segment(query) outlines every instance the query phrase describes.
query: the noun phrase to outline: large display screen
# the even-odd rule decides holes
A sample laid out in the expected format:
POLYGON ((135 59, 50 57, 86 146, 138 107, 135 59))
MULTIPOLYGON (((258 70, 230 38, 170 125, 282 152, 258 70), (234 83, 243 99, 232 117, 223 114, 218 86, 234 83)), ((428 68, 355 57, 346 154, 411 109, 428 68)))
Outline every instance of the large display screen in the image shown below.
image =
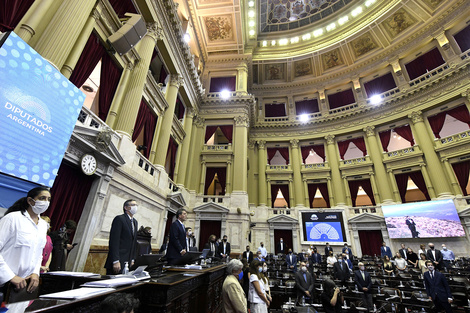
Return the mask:
POLYGON ((441 200, 402 204, 382 206, 382 209, 390 238, 424 238, 447 237, 457 237, 466 236, 460 221, 454 202, 451 198, 447 200, 441 200))
POLYGON ((304 237, 304 241, 315 242, 346 242, 342 212, 301 212, 304 237))
POLYGON ((66 149, 85 98, 84 94, 46 60, 14 33, 4 33, 0 40, 0 172, 39 184, 52 186, 66 149))

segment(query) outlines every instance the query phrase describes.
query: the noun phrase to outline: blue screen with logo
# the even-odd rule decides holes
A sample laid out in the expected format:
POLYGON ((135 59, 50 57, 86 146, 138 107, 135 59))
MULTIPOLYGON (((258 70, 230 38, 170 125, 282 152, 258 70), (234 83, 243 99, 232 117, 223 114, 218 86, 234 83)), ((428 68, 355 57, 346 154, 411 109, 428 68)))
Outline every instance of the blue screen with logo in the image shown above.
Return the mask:
POLYGON ((329 213, 321 212, 302 212, 303 229, 305 241, 322 242, 343 242, 347 241, 345 236, 342 213, 340 212, 327 212, 329 213))
POLYGON ((3 35, 0 41, 0 121, 2 128, 0 135, 0 172, 39 184, 52 186, 74 128, 77 118, 85 99, 85 95, 45 59, 14 33, 10 32, 3 35))

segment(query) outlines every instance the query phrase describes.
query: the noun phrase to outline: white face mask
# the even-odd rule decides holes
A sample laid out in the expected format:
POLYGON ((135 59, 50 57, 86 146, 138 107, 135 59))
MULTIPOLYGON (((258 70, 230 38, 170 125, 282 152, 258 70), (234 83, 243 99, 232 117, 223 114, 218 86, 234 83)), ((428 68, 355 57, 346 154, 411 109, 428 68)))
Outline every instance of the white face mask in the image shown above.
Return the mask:
POLYGON ((434 266, 430 265, 429 267, 428 265, 428 270, 430 271, 434 271, 434 266))
POLYGON ((35 200, 35 204, 32 207, 33 212, 38 215, 44 213, 48 208, 50 203, 49 201, 45 201, 35 200))
POLYGON ((133 205, 129 207, 132 208, 128 211, 133 215, 135 215, 137 213, 138 207, 137 205, 133 205))
POLYGON ((263 272, 267 272, 267 267, 263 267, 263 272))
POLYGON ((308 271, 307 270, 307 267, 303 266, 302 266, 301 270, 304 272, 308 271))
POLYGON ((359 266, 359 269, 362 271, 364 271, 365 267, 363 266, 359 266))
POLYGON ((192 235, 192 231, 188 231, 188 235, 191 236, 192 235))

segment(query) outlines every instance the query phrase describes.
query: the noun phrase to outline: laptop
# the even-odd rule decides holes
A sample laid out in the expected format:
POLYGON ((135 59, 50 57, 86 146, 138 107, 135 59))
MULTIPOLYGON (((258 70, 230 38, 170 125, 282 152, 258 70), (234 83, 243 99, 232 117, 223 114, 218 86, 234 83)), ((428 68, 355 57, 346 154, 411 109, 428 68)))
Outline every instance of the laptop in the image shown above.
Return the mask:
POLYGON ((209 253, 210 253, 210 249, 203 249, 202 251, 202 255, 199 257, 202 259, 206 259, 209 253))
POLYGON ((141 266, 152 267, 156 266, 157 264, 164 255, 162 254, 145 254, 138 256, 135 261, 131 268, 128 270, 134 270, 141 266))
POLYGON ((187 252, 180 258, 174 261, 173 265, 182 265, 191 264, 198 260, 202 254, 202 252, 196 252, 190 251, 188 252, 187 252))

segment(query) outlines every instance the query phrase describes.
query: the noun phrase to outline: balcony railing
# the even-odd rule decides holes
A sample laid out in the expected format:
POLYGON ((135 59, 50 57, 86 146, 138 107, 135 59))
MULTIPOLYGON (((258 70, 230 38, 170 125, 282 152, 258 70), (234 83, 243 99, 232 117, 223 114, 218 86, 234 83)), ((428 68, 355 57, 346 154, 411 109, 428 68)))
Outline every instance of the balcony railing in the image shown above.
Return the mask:
POLYGON ((329 165, 328 162, 323 162, 325 163, 318 163, 306 164, 302 164, 302 168, 307 170, 308 169, 314 169, 312 170, 318 169, 322 170, 327 169, 329 169, 329 165))
MULTIPOLYGON (((386 100, 387 98, 392 97, 399 94, 400 91, 398 87, 395 88, 387 91, 386 91, 380 94, 378 94, 382 100, 386 100)), ((366 100, 369 105, 370 103, 370 98, 369 98, 366 100)))
POLYGON ((107 124, 103 121, 97 116, 89 109, 87 107, 83 106, 81 110, 77 119, 77 124, 83 126, 99 129, 104 128, 102 127, 107 127, 107 124))
POLYGON ((351 104, 344 106, 338 108, 332 109, 329 110, 329 114, 346 113, 344 112, 350 111, 358 107, 358 103, 355 103, 351 104))
POLYGON ((409 82, 410 87, 418 84, 424 81, 428 80, 433 77, 437 75, 442 73, 450 67, 445 63, 444 64, 428 72, 409 82))
POLYGON ((381 215, 382 211, 380 206, 363 206, 361 207, 351 207, 350 210, 350 216, 362 214, 364 213, 377 214, 381 215))
POLYGON ((313 113, 300 115, 298 115, 295 117, 296 121, 301 121, 304 117, 306 115, 308 120, 310 120, 312 119, 321 117, 323 115, 319 112, 317 112, 313 113))
POLYGON ((207 145, 207 144, 203 146, 203 151, 208 151, 215 152, 219 151, 226 152, 232 152, 232 145, 230 142, 229 144, 221 145, 207 145))
POLYGON ((282 215, 295 216, 295 211, 294 209, 286 208, 278 208, 274 207, 276 208, 269 208, 268 211, 268 218, 274 217, 275 216, 282 215))
POLYGON ((370 159, 369 156, 367 156, 363 157, 357 158, 345 160, 341 160, 342 165, 358 165, 366 163, 370 163, 370 159))
POLYGON ((138 151, 136 151, 136 155, 135 159, 137 163, 137 166, 140 167, 140 168, 151 176, 154 176, 158 170, 149 160, 138 151))
POLYGON ((465 51, 460 55, 461 60, 466 60, 464 59, 470 58, 470 49, 469 49, 465 51))
POLYGON ((266 170, 275 171, 289 171, 291 170, 291 166, 290 164, 288 165, 267 165, 267 166, 266 170))
POLYGON ((289 117, 288 116, 285 116, 281 117, 265 117, 264 120, 266 122, 282 122, 289 121, 289 117))
POLYGON ((470 140, 470 130, 468 130, 463 132, 439 139, 440 144, 443 145, 460 141, 465 140, 470 140))

